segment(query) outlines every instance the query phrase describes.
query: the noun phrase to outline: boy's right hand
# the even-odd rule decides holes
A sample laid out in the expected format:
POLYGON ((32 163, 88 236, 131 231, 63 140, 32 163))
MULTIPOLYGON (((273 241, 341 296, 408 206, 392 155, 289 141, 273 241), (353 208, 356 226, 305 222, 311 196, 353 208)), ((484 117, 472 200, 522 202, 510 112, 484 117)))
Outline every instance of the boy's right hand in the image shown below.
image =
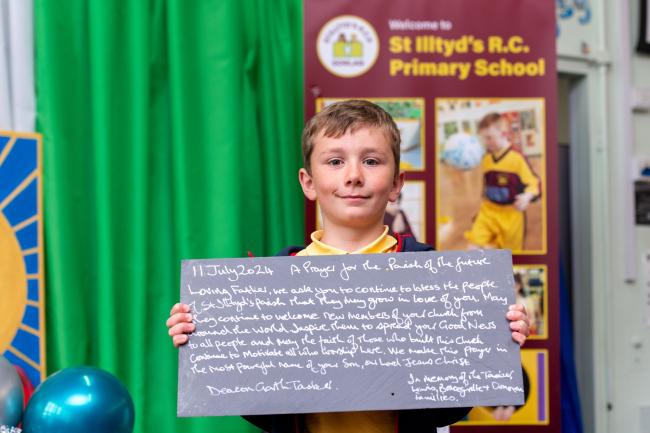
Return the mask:
POLYGON ((192 321, 192 316, 190 313, 190 308, 188 304, 176 303, 171 310, 170 315, 166 323, 169 330, 169 334, 172 338, 173 343, 175 347, 185 344, 189 340, 189 336, 186 334, 193 332, 195 329, 195 325, 192 321))

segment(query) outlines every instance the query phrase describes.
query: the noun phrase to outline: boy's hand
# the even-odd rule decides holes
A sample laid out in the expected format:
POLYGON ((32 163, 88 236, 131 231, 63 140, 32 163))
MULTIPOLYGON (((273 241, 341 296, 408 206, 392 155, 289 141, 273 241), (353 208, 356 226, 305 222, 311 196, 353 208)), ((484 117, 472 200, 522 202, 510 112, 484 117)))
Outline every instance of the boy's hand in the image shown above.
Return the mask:
POLYGON ((524 192, 515 196, 515 200, 513 204, 518 210, 523 212, 528 206, 531 201, 534 197, 535 196, 531 193, 527 192, 529 193, 524 192))
POLYGON ((515 406, 499 406, 494 409, 492 413, 495 420, 500 421, 509 421, 515 411, 515 406))
POLYGON ((166 325, 169 329, 169 334, 172 338, 173 343, 175 347, 185 344, 189 340, 189 336, 187 334, 192 332, 195 330, 195 326, 192 322, 192 316, 190 313, 190 308, 188 304, 177 303, 172 308, 168 319, 166 325))
POLYGON ((525 309, 524 305, 521 304, 509 305, 509 310, 506 314, 506 318, 510 321, 510 328, 512 331, 512 337, 515 342, 522 346, 529 334, 529 330, 530 322, 525 309))

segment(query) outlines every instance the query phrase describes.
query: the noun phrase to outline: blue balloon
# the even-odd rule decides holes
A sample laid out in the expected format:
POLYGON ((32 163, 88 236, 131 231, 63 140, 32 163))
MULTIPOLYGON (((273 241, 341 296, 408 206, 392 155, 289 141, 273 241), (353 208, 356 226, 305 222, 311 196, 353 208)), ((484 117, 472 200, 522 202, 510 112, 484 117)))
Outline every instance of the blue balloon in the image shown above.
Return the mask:
POLYGON ((132 433, 134 422, 134 407, 132 399, 124 385, 113 375, 101 369, 90 367, 76 367, 64 369, 50 376, 36 389, 29 402, 23 416, 23 433, 52 433, 56 432, 77 433, 132 433))

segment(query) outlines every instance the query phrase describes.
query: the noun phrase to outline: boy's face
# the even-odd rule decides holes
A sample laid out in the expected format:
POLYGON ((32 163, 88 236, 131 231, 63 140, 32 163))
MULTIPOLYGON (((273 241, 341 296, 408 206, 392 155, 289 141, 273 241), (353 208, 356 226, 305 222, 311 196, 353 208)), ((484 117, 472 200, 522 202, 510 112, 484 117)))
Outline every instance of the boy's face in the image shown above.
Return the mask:
POLYGON ((500 123, 495 123, 486 128, 479 130, 479 135, 481 140, 485 146, 487 151, 491 153, 496 153, 508 146, 507 135, 500 123))
POLYGON ((304 168, 300 170, 299 177, 304 194, 309 200, 318 200, 322 213, 323 225, 326 230, 333 227, 346 228, 369 229, 382 224, 387 202, 397 200, 404 181, 404 174, 399 172, 387 137, 381 129, 363 127, 352 133, 348 132, 339 138, 326 137, 321 134, 314 140, 314 146, 311 157, 311 175, 304 168))

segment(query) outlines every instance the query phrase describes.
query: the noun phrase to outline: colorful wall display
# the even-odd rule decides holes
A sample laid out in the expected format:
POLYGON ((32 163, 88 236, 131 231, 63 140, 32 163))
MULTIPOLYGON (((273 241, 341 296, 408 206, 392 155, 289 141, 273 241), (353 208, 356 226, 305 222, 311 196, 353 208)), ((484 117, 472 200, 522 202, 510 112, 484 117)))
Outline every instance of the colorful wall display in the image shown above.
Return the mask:
MULTIPOLYGON (((417 239, 443 250, 478 248, 506 248, 512 250, 518 302, 525 304, 532 320, 531 335, 522 353, 522 364, 530 385, 526 404, 518 408, 477 408, 451 430, 498 432, 505 425, 517 426, 517 431, 560 431, 559 387, 548 384, 559 384, 559 349, 557 265, 556 155, 556 3, 533 0, 455 1, 407 0, 400 2, 368 0, 305 1, 304 26, 305 74, 305 111, 307 119, 334 101, 357 98, 370 100, 386 109, 395 119, 402 135, 401 168, 406 174, 406 184, 399 201, 388 207, 385 222, 395 233, 411 232, 417 239)), ((317 204, 307 203, 306 238, 320 224, 317 204)))
POLYGON ((35 387, 46 377, 44 318, 44 291, 42 217, 41 137, 35 134, 24 134, 0 131, 0 318, 0 353, 11 362, 23 369, 35 387))

